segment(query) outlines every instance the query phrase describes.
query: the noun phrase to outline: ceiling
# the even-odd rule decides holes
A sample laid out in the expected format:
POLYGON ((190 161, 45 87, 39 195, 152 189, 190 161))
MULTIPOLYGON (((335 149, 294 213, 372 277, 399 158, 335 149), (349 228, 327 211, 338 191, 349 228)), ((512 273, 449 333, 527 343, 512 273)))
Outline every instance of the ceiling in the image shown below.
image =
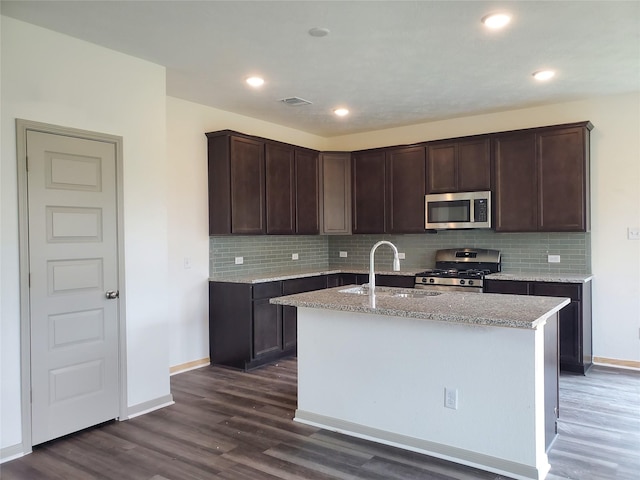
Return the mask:
POLYGON ((55 1, 1 0, 2 14, 138 57, 167 67, 167 95, 327 137, 444 119, 640 90, 640 1, 348 1, 55 1), (504 10, 513 14, 512 22, 500 32, 488 31, 479 21, 486 13, 504 10), (557 77, 546 83, 535 82, 530 74, 543 68, 554 68, 557 77), (252 73, 262 75, 267 82, 258 90, 250 89, 243 80, 252 73), (279 100, 296 96, 313 103, 305 106, 288 106, 279 100), (321 38, 307 34, 312 27, 328 28, 331 34, 321 38), (341 105, 352 111, 347 117, 337 118, 331 111, 341 105))

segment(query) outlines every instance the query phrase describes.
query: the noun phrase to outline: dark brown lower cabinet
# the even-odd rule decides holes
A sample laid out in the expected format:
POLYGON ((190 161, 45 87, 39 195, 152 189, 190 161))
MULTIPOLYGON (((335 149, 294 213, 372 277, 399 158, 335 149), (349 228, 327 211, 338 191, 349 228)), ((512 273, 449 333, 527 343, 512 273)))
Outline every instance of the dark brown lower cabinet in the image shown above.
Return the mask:
POLYGON ((484 293, 514 294, 559 297, 566 297, 571 299, 571 303, 563 308, 559 313, 560 370, 584 375, 592 365, 593 359, 592 355, 591 282, 581 283, 536 282, 492 280, 486 279, 484 285, 484 293))
POLYGON ((212 364, 248 370, 296 353, 297 343, 297 311, 295 307, 285 307, 269 303, 270 298, 326 288, 326 275, 312 277, 254 284, 223 282, 210 282, 209 287, 210 306, 209 319, 210 360, 212 364))
MULTIPOLYGON (((345 285, 362 284, 368 281, 368 274, 339 273, 255 284, 209 281, 209 353, 211 363, 246 370, 260 366, 297 353, 297 311, 296 307, 275 305, 268 302, 272 298, 345 285)), ((413 276, 393 275, 376 275, 378 285, 401 287, 413 286, 413 276)))

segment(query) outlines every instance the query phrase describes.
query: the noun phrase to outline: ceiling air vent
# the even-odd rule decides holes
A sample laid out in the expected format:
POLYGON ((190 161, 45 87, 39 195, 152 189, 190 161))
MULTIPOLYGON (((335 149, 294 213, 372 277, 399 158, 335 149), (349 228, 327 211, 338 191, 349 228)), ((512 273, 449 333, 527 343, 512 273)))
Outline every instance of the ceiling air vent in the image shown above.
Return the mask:
POLYGON ((284 98, 279 101, 283 103, 290 106, 295 106, 310 105, 313 103, 311 102, 298 97, 290 97, 288 98, 284 98))

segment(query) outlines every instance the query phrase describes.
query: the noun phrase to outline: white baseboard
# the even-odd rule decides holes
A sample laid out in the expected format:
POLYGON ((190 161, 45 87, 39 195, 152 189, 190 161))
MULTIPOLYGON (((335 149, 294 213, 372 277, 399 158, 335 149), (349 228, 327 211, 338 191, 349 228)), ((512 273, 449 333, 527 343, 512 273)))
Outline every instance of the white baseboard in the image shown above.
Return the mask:
MULTIPOLYGON (((161 397, 135 405, 128 407, 127 415, 127 419, 131 419, 135 417, 149 413, 155 410, 169 406, 174 404, 173 398, 171 394, 161 397)), ((126 420, 125 418, 120 420, 126 420)))
POLYGON ((22 443, 11 446, 0 448, 0 464, 6 462, 19 458, 30 452, 25 452, 22 443))
POLYGON ((491 472, 520 480, 536 480, 545 477, 551 468, 548 462, 539 469, 534 466, 519 463, 471 451, 432 442, 426 440, 386 431, 359 424, 298 409, 295 414, 294 421, 363 439, 420 453, 491 472))

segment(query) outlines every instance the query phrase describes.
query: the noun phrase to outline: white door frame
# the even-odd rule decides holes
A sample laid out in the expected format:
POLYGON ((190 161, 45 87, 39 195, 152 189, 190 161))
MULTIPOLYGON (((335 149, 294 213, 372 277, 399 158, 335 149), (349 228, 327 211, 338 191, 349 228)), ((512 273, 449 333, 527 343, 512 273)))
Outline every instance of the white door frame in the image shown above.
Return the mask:
POLYGON ((123 189, 123 141, 122 137, 26 120, 16 118, 17 162, 19 239, 20 291, 21 396, 22 438, 22 453, 26 454, 32 452, 31 371, 31 326, 29 280, 28 196, 26 144, 28 131, 34 131, 109 143, 114 145, 116 154, 116 195, 118 278, 120 295, 118 300, 118 318, 119 340, 118 344, 119 372, 119 419, 127 419, 127 391, 125 299, 124 226, 123 189))

